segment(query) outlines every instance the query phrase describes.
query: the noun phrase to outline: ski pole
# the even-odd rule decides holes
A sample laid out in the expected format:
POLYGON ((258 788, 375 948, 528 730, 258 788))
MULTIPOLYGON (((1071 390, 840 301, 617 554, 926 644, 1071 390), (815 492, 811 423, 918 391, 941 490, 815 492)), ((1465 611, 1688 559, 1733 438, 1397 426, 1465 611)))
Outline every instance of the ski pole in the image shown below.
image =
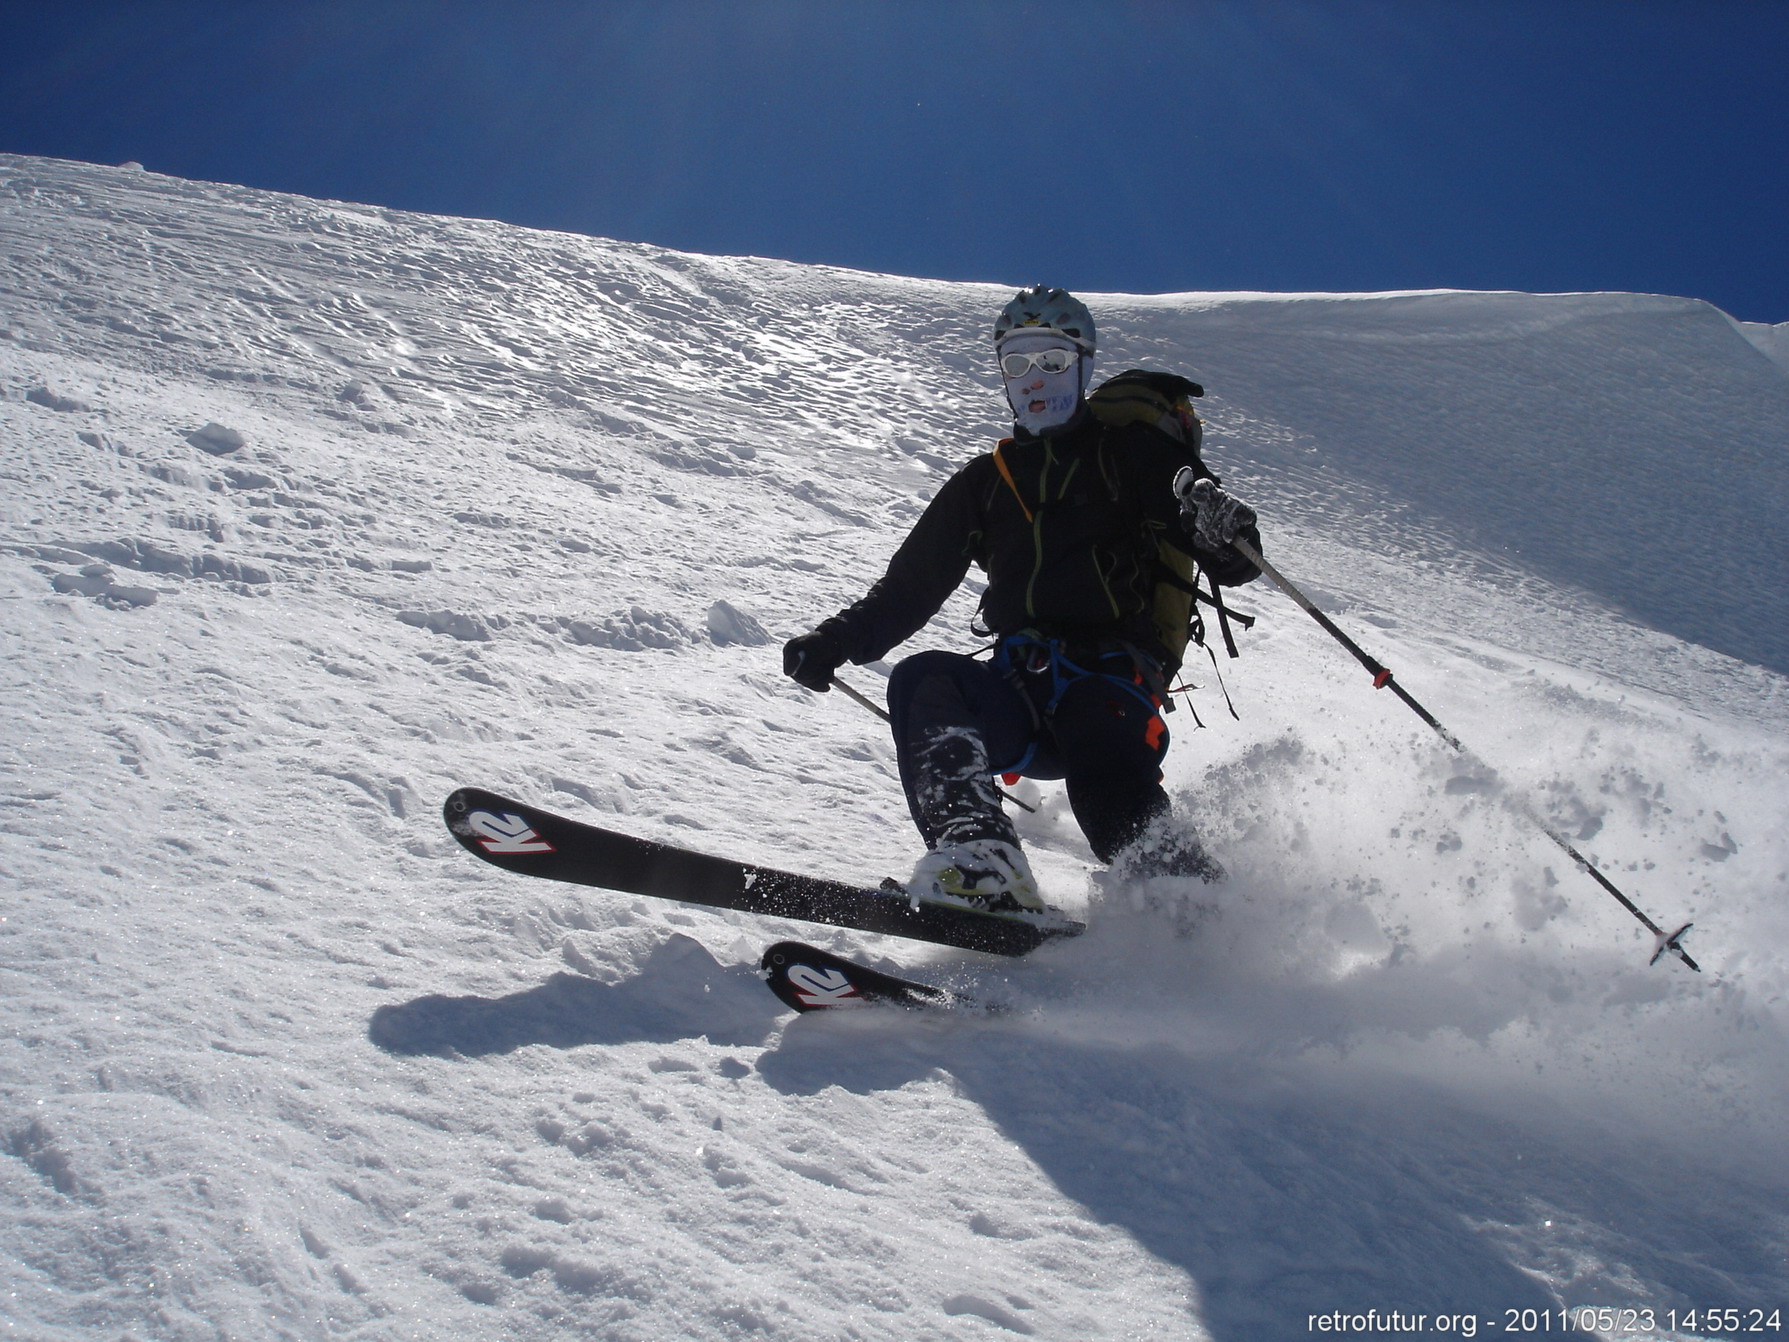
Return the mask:
MULTIPOLYGON (((1473 759, 1473 753, 1395 680, 1392 671, 1374 659, 1259 553, 1247 540, 1237 537, 1232 545, 1371 672, 1375 688, 1390 688, 1395 695, 1456 751, 1473 759)), ((1575 846, 1524 802, 1521 807, 1522 813, 1571 858, 1573 862, 1621 904, 1656 938, 1651 964, 1667 952, 1672 953, 1695 972, 1701 968, 1680 944, 1680 940, 1693 924, 1687 922, 1668 934, 1585 857, 1575 846)))
POLYGON ((880 718, 886 723, 892 721, 889 713, 836 675, 831 683, 848 697, 880 718))
MULTIPOLYGON (((847 697, 870 711, 885 722, 891 722, 890 714, 867 697, 835 675, 831 684, 845 693, 847 697)), ((996 790, 1001 796, 1030 813, 1036 813, 1037 808, 1025 802, 1007 790, 997 786, 996 790)))

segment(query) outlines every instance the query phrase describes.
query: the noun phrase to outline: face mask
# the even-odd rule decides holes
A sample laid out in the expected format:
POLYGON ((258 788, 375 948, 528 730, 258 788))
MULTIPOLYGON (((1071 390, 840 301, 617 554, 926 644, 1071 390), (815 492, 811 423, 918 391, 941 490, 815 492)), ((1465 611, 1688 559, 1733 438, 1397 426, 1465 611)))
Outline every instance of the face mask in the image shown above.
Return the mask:
POLYGON ((1068 422, 1078 411, 1092 359, 1061 338, 1038 335, 1011 337, 997 348, 1002 357, 1013 354, 1034 354, 1044 350, 1063 349, 1077 356, 1064 370, 1049 373, 1034 363, 1016 378, 1003 375, 1004 388, 1017 425, 1032 434, 1043 434, 1068 422))

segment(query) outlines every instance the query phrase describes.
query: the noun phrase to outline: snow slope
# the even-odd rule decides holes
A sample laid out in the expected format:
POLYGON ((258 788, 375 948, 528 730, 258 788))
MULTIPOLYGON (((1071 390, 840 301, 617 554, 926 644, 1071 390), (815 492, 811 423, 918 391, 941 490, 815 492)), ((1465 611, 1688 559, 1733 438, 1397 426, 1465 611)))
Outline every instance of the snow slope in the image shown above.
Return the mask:
MULTIPOLYGON (((6 629, 0 807, 0 1336, 27 1338, 1300 1338, 1337 1309, 1506 1323, 1502 1310, 1607 1304, 1659 1311, 1629 1338, 1720 1334, 1664 1310, 1789 1308, 1784 1156, 1789 615, 1783 595, 1789 378, 1755 336, 1701 303, 1635 295, 1094 296, 1105 370, 1162 364, 1206 383, 1212 462, 1262 510, 1270 553, 1489 763, 1455 758, 1277 593, 1250 588, 1246 659, 1223 667, 1237 722, 1202 668, 1168 781, 1234 874, 1190 940, 1097 876, 1052 784, 1023 825, 1045 880, 1094 930, 1019 963, 508 878, 459 853, 436 817, 448 789, 473 781, 640 833, 760 861, 874 880, 914 856, 888 747, 866 713, 782 680, 776 644, 861 592, 940 481, 1002 429, 984 332, 1005 291, 664 250, 0 155, 0 617, 6 629), (791 1018, 754 979, 758 950, 789 934, 1016 1002, 1005 1019, 791 1018), (1658 919, 1692 919, 1704 975, 1646 963, 1651 939, 1506 805, 1526 800, 1564 828, 1658 919)), ((932 645, 970 647, 966 592, 927 631, 932 645)))

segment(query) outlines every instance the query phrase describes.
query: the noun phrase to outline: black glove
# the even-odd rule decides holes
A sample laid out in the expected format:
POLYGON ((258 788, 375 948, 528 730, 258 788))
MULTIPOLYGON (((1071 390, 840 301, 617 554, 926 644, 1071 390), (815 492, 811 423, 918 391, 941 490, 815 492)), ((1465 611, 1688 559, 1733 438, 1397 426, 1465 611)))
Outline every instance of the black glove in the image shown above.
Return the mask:
POLYGON ((805 688, 821 692, 829 691, 836 670, 846 659, 836 637, 828 631, 818 630, 793 638, 784 647, 783 672, 805 688))
POLYGON ((1189 467, 1182 467, 1175 477, 1172 487, 1181 504, 1183 525, 1201 547, 1209 551, 1221 552, 1227 549, 1243 529, 1255 523, 1257 519, 1253 509, 1222 489, 1210 477, 1200 477, 1189 467))

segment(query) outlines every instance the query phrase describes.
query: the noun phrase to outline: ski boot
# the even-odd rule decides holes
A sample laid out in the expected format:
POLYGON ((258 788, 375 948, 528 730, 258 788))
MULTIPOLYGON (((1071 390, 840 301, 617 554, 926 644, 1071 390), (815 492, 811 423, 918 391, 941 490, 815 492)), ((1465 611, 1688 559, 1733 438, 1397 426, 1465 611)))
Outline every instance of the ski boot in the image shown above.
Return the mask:
POLYGON ((927 853, 918 863, 909 889, 916 897, 958 904, 988 912, 1043 913, 1047 910, 1025 855, 1017 846, 998 839, 982 838, 949 845, 927 853))
POLYGON ((1107 871, 1094 874, 1094 882, 1105 900, 1128 906, 1130 912, 1161 920, 1179 939, 1189 937, 1204 929, 1221 914, 1215 891, 1207 889, 1225 881, 1228 875, 1222 865, 1206 851, 1195 835, 1183 831, 1155 830, 1120 854, 1107 871))
POLYGON ((1227 873, 1221 864, 1207 852, 1196 836, 1186 832, 1157 831, 1148 834, 1119 855, 1111 867, 1113 875, 1129 881, 1146 881, 1160 877, 1193 878, 1211 886, 1225 880, 1227 873))

